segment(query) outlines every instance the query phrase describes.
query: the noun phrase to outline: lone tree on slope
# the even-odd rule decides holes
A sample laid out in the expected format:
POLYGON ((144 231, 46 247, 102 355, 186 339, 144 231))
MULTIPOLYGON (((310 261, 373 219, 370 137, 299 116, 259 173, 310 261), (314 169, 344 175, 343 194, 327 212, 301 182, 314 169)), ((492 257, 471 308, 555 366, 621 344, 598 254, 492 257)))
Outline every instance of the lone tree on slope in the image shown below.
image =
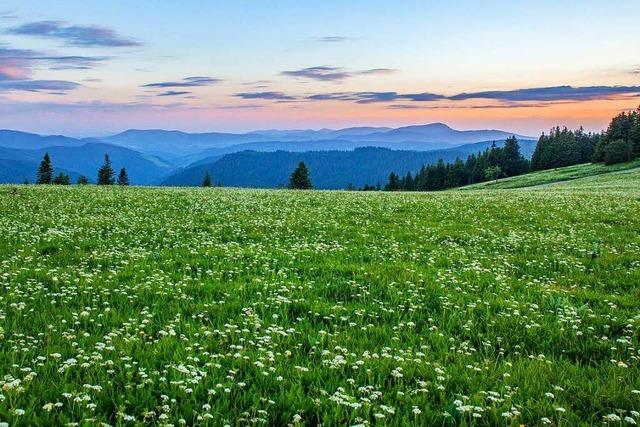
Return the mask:
POLYGON ((129 180, 127 172, 125 168, 124 167, 120 170, 118 178, 118 185, 123 186, 128 186, 129 184, 129 180))
POLYGON ((487 168, 486 168, 484 172, 485 173, 485 177, 490 180, 495 180, 496 183, 500 177, 503 173, 502 168, 499 166, 491 166, 487 168))
POLYGON ((300 162, 296 169, 295 169, 291 175, 289 185, 289 189, 312 189, 313 187, 309 174, 308 168, 306 166, 304 162, 300 162))
POLYGON ((205 187, 210 187, 212 186, 211 179, 209 172, 207 172, 203 180, 202 186, 205 187))
POLYGON ((50 157, 48 153, 45 153, 44 157, 39 166, 37 174, 37 179, 36 184, 51 184, 53 179, 53 169, 50 157))
POLYGON ((100 185, 113 185, 115 182, 115 177, 114 179, 115 174, 111 164, 111 161, 108 155, 109 154, 105 154, 105 163, 100 167, 98 171, 98 175, 97 184, 100 185))

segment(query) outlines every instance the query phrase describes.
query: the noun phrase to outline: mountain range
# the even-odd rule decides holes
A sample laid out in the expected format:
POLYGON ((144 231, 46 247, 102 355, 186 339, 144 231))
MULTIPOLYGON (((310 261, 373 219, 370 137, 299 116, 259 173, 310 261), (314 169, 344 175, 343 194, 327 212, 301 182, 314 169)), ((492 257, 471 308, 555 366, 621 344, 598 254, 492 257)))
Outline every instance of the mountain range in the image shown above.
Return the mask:
MULTIPOLYGON (((499 130, 455 130, 441 123, 396 128, 376 127, 356 127, 334 130, 264 130, 245 133, 191 133, 163 130, 130 130, 108 137, 74 138, 61 135, 46 136, 10 130, 0 130, 0 182, 16 183, 34 179, 38 164, 45 152, 49 153, 57 172, 62 171, 74 177, 85 174, 92 182, 107 153, 111 157, 115 170, 125 166, 134 185, 198 185, 202 180, 202 171, 209 171, 216 181, 221 181, 227 185, 270 187, 279 185, 290 174, 291 164, 306 158, 316 169, 318 184, 321 188, 341 188, 350 183, 357 185, 373 182, 388 174, 390 166, 397 166, 394 170, 413 170, 426 163, 432 163, 441 158, 448 160, 482 150, 493 141, 499 143, 514 134, 499 130), (368 164, 357 177, 349 172, 354 166, 368 164), (324 179, 321 170, 333 170, 331 179, 324 179)), ((530 155, 532 138, 518 135, 524 155, 530 155)))

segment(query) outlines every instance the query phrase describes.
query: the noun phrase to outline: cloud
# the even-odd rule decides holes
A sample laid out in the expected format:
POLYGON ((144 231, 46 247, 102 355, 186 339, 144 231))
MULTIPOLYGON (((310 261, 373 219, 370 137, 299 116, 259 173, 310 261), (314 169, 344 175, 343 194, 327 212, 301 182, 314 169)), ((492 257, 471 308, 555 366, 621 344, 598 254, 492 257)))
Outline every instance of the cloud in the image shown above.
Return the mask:
POLYGON ((209 77, 199 77, 189 77, 185 78, 180 81, 172 81, 151 83, 143 85, 140 87, 151 88, 172 88, 191 87, 195 87, 208 86, 215 85, 223 80, 215 78, 209 77))
POLYGON ((338 93, 317 94, 308 96, 307 99, 319 101, 330 100, 351 101, 362 104, 385 102, 390 102, 399 100, 422 101, 433 101, 445 99, 445 97, 441 95, 429 93, 404 94, 400 94, 396 92, 336 92, 338 93))
POLYGON ((349 41, 354 40, 354 38, 345 36, 325 36, 321 37, 318 37, 314 39, 314 41, 322 43, 337 43, 349 41))
POLYGON ((43 64, 54 70, 71 69, 87 69, 95 67, 101 62, 106 61, 109 57, 81 56, 63 56, 49 55, 44 53, 31 50, 17 49, 10 48, 0 45, 0 80, 8 79, 13 80, 26 79, 31 73, 33 68, 43 64))
POLYGON ((18 17, 16 14, 10 11, 0 11, 0 19, 17 19, 18 17))
POLYGON ((525 108, 542 108, 559 104, 556 102, 542 102, 533 104, 529 103, 523 104, 516 103, 512 103, 493 105, 461 105, 457 104, 449 105, 435 105, 413 104, 393 104, 385 107, 389 109, 396 109, 400 110, 407 109, 435 110, 460 109, 502 109, 525 108))
POLYGON ((81 87, 78 83, 60 80, 0 80, 0 92, 19 91, 27 91, 32 92, 43 91, 50 91, 65 92, 81 87))
POLYGON ((285 71, 281 72, 282 75, 300 78, 304 78, 325 81, 340 81, 357 76, 368 75, 373 75, 388 74, 396 72, 398 70, 383 68, 379 68, 356 71, 348 71, 340 67, 318 66, 297 70, 285 71))
MULTIPOLYGON (((519 106, 518 102, 576 102, 600 99, 610 99, 619 95, 640 96, 640 86, 602 86, 582 87, 559 86, 553 87, 520 89, 509 91, 489 91, 457 94, 452 96, 447 96, 428 92, 403 94, 395 92, 341 92, 307 95, 306 100, 317 101, 349 101, 361 104, 384 102, 390 102, 406 100, 414 102, 427 102, 447 100, 452 101, 459 101, 477 99, 488 99, 498 101, 503 104, 492 106, 492 108, 515 108, 519 106)), ((406 104, 397 104, 396 108, 407 108, 406 104)), ((489 106, 480 106, 480 108, 489 108, 489 106)))
POLYGON ((450 100, 491 99, 502 101, 555 101, 566 100, 583 101, 599 99, 608 99, 616 95, 633 94, 640 94, 640 86, 603 86, 575 87, 565 86, 520 89, 507 91, 490 91, 467 93, 463 93, 449 97, 450 100))
POLYGON ((287 95, 281 92, 269 91, 271 92, 252 92, 238 93, 234 95, 243 99, 255 99, 276 100, 280 101, 284 100, 287 101, 296 99, 296 97, 287 95))
POLYGON ((22 35, 58 39, 63 40, 66 44, 74 46, 85 47, 103 46, 104 47, 128 47, 139 46, 140 43, 132 39, 123 38, 113 30, 106 28, 95 26, 83 26, 67 25, 61 21, 38 21, 28 23, 9 29, 7 32, 14 35, 22 35))
POLYGON ((247 104, 243 105, 235 105, 223 106, 217 107, 217 109, 224 110, 246 109, 248 109, 246 110, 265 108, 264 107, 263 105, 255 104, 247 104))
POLYGON ((157 96, 178 96, 190 94, 193 92, 185 91, 170 91, 172 90, 164 92, 158 94, 157 96))

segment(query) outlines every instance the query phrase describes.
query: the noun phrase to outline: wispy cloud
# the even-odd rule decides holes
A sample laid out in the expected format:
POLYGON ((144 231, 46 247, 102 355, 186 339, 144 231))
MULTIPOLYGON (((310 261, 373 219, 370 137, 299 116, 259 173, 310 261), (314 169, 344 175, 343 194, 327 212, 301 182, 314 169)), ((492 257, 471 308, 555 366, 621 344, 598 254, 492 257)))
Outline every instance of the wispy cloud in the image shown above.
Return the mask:
POLYGON ((10 11, 0 11, 0 19, 5 19, 9 20, 10 19, 17 19, 18 17, 16 14, 10 11))
POLYGON ((520 89, 505 91, 487 91, 481 92, 463 93, 449 97, 450 100, 491 99, 502 101, 548 101, 571 100, 581 101, 599 99, 607 99, 617 95, 632 94, 640 94, 640 86, 603 86, 575 87, 565 86, 520 89))
POLYGON ((110 47, 131 47, 141 45, 138 41, 118 35, 114 30, 102 27, 94 26, 86 26, 68 25, 62 21, 38 21, 24 24, 16 27, 10 28, 7 32, 14 35, 21 35, 57 39, 63 40, 66 44, 80 47, 93 47, 97 46, 110 47))
POLYGON ((238 93, 234 95, 243 99, 253 99, 276 100, 280 101, 284 100, 288 101, 298 99, 293 96, 287 95, 281 92, 271 91, 267 92, 252 92, 238 93))
POLYGON ((170 91, 172 90, 168 91, 157 94, 157 96, 163 96, 161 97, 172 96, 178 96, 190 94, 193 92, 185 91, 170 91))
POLYGON ((100 63, 110 58, 106 57, 82 56, 63 56, 49 55, 44 53, 31 50, 9 48, 0 45, 0 79, 23 79, 30 75, 34 66, 45 64, 51 69, 86 69, 95 67, 100 63))
POLYGON ((323 37, 318 37, 314 38, 314 41, 322 43, 339 43, 354 40, 354 38, 353 37, 343 36, 321 36, 323 37))
POLYGON ((390 102, 399 100, 422 101, 435 101, 445 99, 443 95, 428 93, 402 94, 395 92, 336 92, 338 93, 317 94, 309 96, 305 99, 318 101, 331 100, 350 101, 362 104, 376 103, 381 102, 390 102))
POLYGON ((21 91, 37 92, 40 91, 49 91, 66 92, 78 88, 80 85, 74 82, 58 80, 0 80, 0 92, 21 91))
POLYGON ((210 77, 203 77, 198 76, 194 77, 189 77, 185 78, 180 81, 176 81, 158 82, 146 84, 141 86, 147 88, 173 88, 190 87, 194 87, 209 86, 214 85, 222 81, 221 79, 210 77))
MULTIPOLYGON (((460 101, 478 99, 485 99, 498 101, 503 103, 495 108, 515 107, 517 102, 536 102, 587 101, 599 99, 610 99, 621 95, 634 96, 640 96, 640 86, 600 86, 584 87, 558 86, 552 87, 519 89, 507 91, 489 91, 465 93, 449 96, 427 92, 419 93, 409 93, 405 94, 394 92, 341 92, 317 94, 307 96, 306 99, 313 101, 349 101, 361 104, 384 102, 391 102, 405 100, 416 102, 426 102, 447 100, 452 101, 460 101)), ((407 108, 403 106, 394 108, 407 108)))
POLYGON ((223 106, 217 107, 217 109, 226 110, 246 109, 247 110, 257 109, 264 108, 264 106, 259 104, 247 104, 243 105, 235 105, 223 106))
POLYGON ((321 66, 317 66, 294 70, 284 71, 280 74, 287 76, 299 78, 304 78, 322 81, 340 81, 357 76, 368 75, 373 75, 388 74, 396 72, 398 70, 383 68, 379 68, 356 71, 349 71, 339 67, 321 66))

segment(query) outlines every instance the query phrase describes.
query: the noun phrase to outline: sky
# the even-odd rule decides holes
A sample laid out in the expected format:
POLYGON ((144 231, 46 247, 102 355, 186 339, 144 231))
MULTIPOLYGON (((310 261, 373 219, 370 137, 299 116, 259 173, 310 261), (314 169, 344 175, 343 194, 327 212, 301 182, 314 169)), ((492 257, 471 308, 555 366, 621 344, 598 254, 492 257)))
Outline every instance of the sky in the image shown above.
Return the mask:
POLYGON ((195 132, 270 129, 342 128, 352 126, 395 126, 442 122, 458 129, 501 129, 534 136, 557 125, 600 131, 614 114, 640 106, 640 2, 636 0, 530 1, 325 0, 321 2, 278 0, 236 0, 232 1, 168 0, 91 2, 71 0, 3 0, 0 6, 0 128, 76 136, 101 136, 129 129, 163 128, 195 132))

